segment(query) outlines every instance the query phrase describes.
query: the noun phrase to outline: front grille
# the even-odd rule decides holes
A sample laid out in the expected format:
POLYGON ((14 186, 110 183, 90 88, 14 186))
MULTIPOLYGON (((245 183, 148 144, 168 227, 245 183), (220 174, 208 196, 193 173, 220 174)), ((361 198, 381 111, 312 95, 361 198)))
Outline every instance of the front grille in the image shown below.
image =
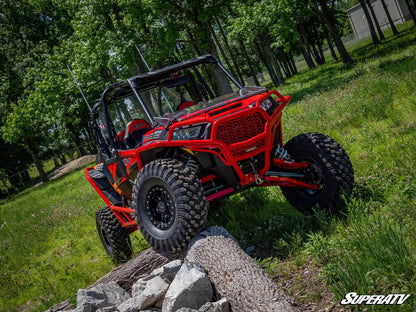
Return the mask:
POLYGON ((262 133, 264 130, 265 121, 261 114, 256 112, 254 113, 226 121, 222 122, 218 127, 216 137, 217 140, 220 140, 227 144, 232 144, 248 140, 249 139, 262 133))

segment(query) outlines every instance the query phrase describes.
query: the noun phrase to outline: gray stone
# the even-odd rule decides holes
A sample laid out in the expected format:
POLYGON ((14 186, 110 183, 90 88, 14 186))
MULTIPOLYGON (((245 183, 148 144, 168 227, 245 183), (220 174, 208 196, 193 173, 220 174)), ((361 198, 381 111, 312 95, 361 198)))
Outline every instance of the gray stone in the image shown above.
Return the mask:
POLYGON ((119 312, 117 308, 113 306, 111 307, 106 307, 98 309, 96 312, 119 312))
POLYGON ((198 312, 197 310, 188 308, 180 308, 180 309, 175 312, 198 312))
POLYGON ((184 307, 193 309, 197 309, 205 303, 210 301, 213 295, 213 291, 211 283, 203 267, 197 263, 187 262, 182 265, 171 284, 167 292, 163 303, 162 312, 172 312, 184 307))
POLYGON ((152 271, 148 277, 150 279, 156 276, 159 276, 170 283, 172 282, 175 276, 179 270, 182 264, 182 260, 178 259, 170 262, 163 266, 159 268, 152 271))
POLYGON ((162 300, 168 289, 169 285, 159 276, 156 276, 149 280, 145 279, 141 279, 136 282, 133 287, 132 292, 132 298, 120 304, 118 308, 120 312, 131 312, 145 309, 149 308, 153 306, 157 303, 162 300))
POLYGON ((79 289, 77 296, 77 307, 75 312, 96 312, 100 308, 114 307, 129 299, 130 295, 115 282, 108 282, 110 283, 101 284, 89 290, 85 289, 79 289))
POLYGON ((222 298, 221 300, 214 302, 208 302, 203 305, 197 312, 229 312, 230 310, 229 302, 228 302, 226 298, 222 298))

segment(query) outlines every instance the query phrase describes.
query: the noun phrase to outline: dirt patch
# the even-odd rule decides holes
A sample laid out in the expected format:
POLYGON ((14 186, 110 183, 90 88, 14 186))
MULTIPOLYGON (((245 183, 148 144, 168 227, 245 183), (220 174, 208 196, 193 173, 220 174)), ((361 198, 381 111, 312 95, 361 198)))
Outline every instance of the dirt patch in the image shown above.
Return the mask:
POLYGON ((309 312, 313 312, 317 311, 322 312, 343 312, 352 311, 347 307, 341 306, 330 289, 329 285, 325 281, 322 275, 321 267, 316 266, 312 261, 308 261, 299 266, 290 261, 283 261, 276 264, 273 268, 273 280, 292 297, 301 311, 309 312))
MULTIPOLYGON (((82 157, 69 162, 66 164, 61 166, 47 175, 50 181, 51 180, 56 179, 76 169, 87 166, 91 162, 95 161, 96 157, 96 155, 86 155, 82 157)), ((40 182, 36 184, 33 186, 36 187, 42 184, 44 182, 40 182)))
POLYGON ((48 174, 48 178, 52 180, 53 179, 59 178, 59 177, 68 173, 76 169, 87 166, 91 162, 95 161, 95 155, 87 155, 72 161, 60 167, 52 172, 48 174))

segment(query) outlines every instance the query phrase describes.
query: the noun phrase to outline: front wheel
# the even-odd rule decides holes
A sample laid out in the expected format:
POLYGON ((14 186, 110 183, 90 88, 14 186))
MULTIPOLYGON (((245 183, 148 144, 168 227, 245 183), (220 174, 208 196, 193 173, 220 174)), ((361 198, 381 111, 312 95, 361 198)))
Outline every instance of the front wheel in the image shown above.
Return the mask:
POLYGON ((291 187, 281 187, 283 194, 292 206, 300 210, 307 212, 311 212, 313 207, 317 206, 329 212, 336 212, 344 205, 343 196, 348 196, 351 194, 354 182, 353 168, 350 160, 344 149, 333 139, 323 134, 315 133, 308 133, 298 135, 287 142, 285 148, 291 156, 297 162, 306 162, 309 166, 298 171, 305 176, 301 181, 311 184, 317 184, 319 188, 315 191, 291 187))
POLYGON ((96 225, 99 236, 103 246, 106 252, 112 261, 113 263, 117 265, 127 261, 131 258, 133 252, 129 235, 127 231, 121 224, 109 207, 103 207, 97 211, 95 215, 96 221, 96 225))
POLYGON ((133 207, 140 230, 147 242, 156 250, 173 252, 182 250, 186 248, 190 240, 201 230, 206 221, 207 213, 207 208, 206 199, 200 181, 194 171, 179 160, 173 159, 158 159, 146 165, 142 170, 136 180, 133 190, 133 207))

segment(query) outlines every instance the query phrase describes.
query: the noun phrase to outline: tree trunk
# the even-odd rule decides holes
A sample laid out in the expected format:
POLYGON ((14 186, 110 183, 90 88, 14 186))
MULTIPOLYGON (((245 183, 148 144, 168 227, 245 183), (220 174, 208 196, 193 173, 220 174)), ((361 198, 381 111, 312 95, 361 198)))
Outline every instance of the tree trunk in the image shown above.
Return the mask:
MULTIPOLYGON (((317 50, 316 53, 318 56, 317 63, 320 65, 325 64, 325 59, 323 51, 322 46, 321 38, 320 38, 318 30, 314 22, 312 25, 312 27, 314 34, 316 44, 318 48, 318 52, 317 50)), ((314 50, 316 50, 315 45, 313 45, 314 50)))
POLYGON ((40 161, 37 156, 37 154, 33 146, 32 142, 29 141, 29 139, 25 138, 24 141, 29 152, 31 156, 36 168, 42 181, 45 182, 49 181, 49 180, 46 174, 40 161))
POLYGON ((343 65, 345 65, 353 63, 353 61, 345 47, 342 41, 336 25, 336 21, 332 13, 329 9, 325 0, 320 0, 318 1, 321 7, 323 14, 323 16, 327 23, 329 29, 331 33, 333 39, 341 58, 343 65))
POLYGON ((409 1, 410 0, 405 0, 405 2, 411 15, 413 21, 415 26, 416 26, 416 19, 415 14, 413 10, 409 1))
POLYGON ((243 42, 241 41, 239 41, 240 47, 243 52, 244 55, 250 72, 249 76, 252 76, 256 85, 256 86, 260 86, 260 84, 257 78, 256 73, 251 62, 251 60, 247 52, 247 50, 243 42))
POLYGON ((268 46, 267 45, 266 49, 270 59, 274 67, 275 73, 276 73, 279 85, 285 84, 285 81, 282 73, 281 68, 278 62, 277 63, 277 58, 272 52, 271 48, 268 46))
POLYGON ((28 170, 26 169, 24 169, 24 170, 20 172, 20 176, 25 185, 32 184, 32 181, 28 170))
POLYGON ((385 2, 385 0, 381 0, 382 5, 386 14, 388 20, 394 36, 398 34, 398 31, 394 23, 388 10, 388 8, 385 2))
POLYGON ((380 43, 380 41, 378 38, 371 18, 366 5, 366 1, 364 0, 359 0, 360 3, 365 15, 370 32, 373 42, 376 45, 380 43))
POLYGON ((300 49, 302 53, 306 63, 307 63, 309 69, 311 70, 315 68, 315 65, 312 59, 307 51, 303 42, 301 41, 303 40, 299 40, 298 43, 300 49))
POLYGON ((296 65, 296 63, 294 59, 293 55, 291 51, 289 51, 288 58, 289 62, 289 66, 291 69, 293 75, 296 75, 298 72, 296 65))
POLYGON ((289 312, 300 311, 293 305, 292 300, 284 291, 280 289, 260 266, 248 255, 242 250, 237 242, 224 228, 216 227, 210 227, 192 240, 186 258, 187 261, 198 263, 204 267, 216 291, 222 298, 226 297, 229 302, 233 311, 243 312, 262 311, 289 312))
POLYGON ((255 40, 254 43, 258 54, 263 63, 266 67, 272 80, 272 82, 274 86, 278 86, 279 85, 279 81, 272 65, 270 62, 266 53, 262 48, 262 44, 259 44, 257 40, 255 40))
MULTIPOLYGON (((206 52, 213 55, 218 58, 218 52, 215 44, 210 34, 210 30, 208 25, 198 20, 198 10, 195 8, 194 23, 197 29, 201 30, 196 34, 199 34, 198 40, 199 44, 198 45, 202 46, 204 50, 203 52, 206 52)), ((210 72, 211 72, 215 82, 215 85, 211 87, 213 87, 214 91, 217 96, 227 94, 232 92, 232 88, 229 80, 220 68, 215 66, 210 68, 210 72)))
POLYGON ((59 156, 60 159, 62 164, 66 164, 67 162, 66 158, 64 154, 63 154, 59 156))
POLYGON ((327 32, 325 32, 325 34, 328 45, 332 59, 336 62, 338 61, 338 57, 337 57, 336 53, 332 44, 332 41, 327 32))
POLYGON ((227 65, 228 69, 233 76, 236 77, 237 77, 236 73, 235 73, 233 68, 230 63, 227 56, 216 35, 214 30, 210 25, 210 30, 212 34, 214 41, 223 57, 224 60, 227 65))
POLYGON ((214 17, 219 28, 220 32, 222 36, 226 47, 228 51, 231 58, 233 64, 236 70, 238 76, 243 86, 244 84, 244 79, 241 72, 237 62, 234 54, 228 43, 228 39, 224 32, 221 24, 217 16, 215 14, 214 17))
POLYGON ((384 40, 385 38, 384 34, 380 27, 377 17, 375 14, 374 10, 371 4, 371 2, 370 0, 366 0, 367 3, 372 17, 376 26, 378 34, 379 34, 380 40, 384 40))
POLYGON ((9 186, 7 185, 6 180, 2 179, 0 179, 3 185, 7 190, 9 193, 10 191, 11 190, 9 186))
POLYGON ((86 151, 85 150, 82 145, 82 143, 75 129, 74 125, 70 122, 69 121, 66 125, 67 128, 71 134, 73 140, 80 155, 81 156, 87 155, 86 151))
POLYGON ((12 187, 16 188, 20 188, 22 186, 21 179, 18 173, 15 172, 8 169, 6 169, 7 175, 8 175, 8 179, 12 187))
POLYGON ((284 50, 279 48, 277 52, 279 56, 278 59, 280 62, 281 67, 285 73, 286 77, 289 78, 293 75, 293 73, 289 65, 289 60, 288 56, 284 51, 284 50))
MULTIPOLYGON (((299 32, 304 48, 304 52, 302 49, 302 52, 308 65, 309 69, 315 68, 315 65, 313 61, 312 56, 315 58, 316 61, 317 57, 317 56, 312 53, 312 51, 310 51, 310 47, 311 45, 306 34, 304 27, 302 24, 298 24, 297 29, 298 33, 299 32), (310 65, 314 64, 313 65, 313 66, 310 65)), ((317 64, 319 64, 318 61, 317 64)))
POLYGON ((59 166, 59 164, 56 158, 54 157, 53 156, 54 168, 60 167, 59 166))

